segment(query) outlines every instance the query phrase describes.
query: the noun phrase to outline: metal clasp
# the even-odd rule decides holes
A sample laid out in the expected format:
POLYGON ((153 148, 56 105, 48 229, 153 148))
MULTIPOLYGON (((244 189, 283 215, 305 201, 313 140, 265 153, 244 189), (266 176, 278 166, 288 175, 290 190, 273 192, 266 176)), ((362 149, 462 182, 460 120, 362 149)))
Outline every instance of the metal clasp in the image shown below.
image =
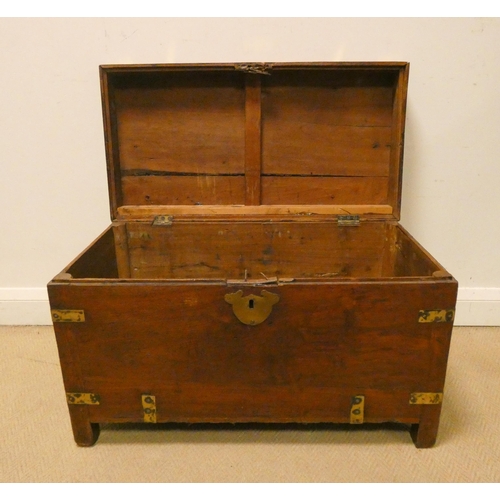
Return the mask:
POLYGON ((236 70, 243 71, 248 73, 257 74, 269 75, 270 66, 263 63, 251 63, 247 64, 236 64, 235 67, 236 70))

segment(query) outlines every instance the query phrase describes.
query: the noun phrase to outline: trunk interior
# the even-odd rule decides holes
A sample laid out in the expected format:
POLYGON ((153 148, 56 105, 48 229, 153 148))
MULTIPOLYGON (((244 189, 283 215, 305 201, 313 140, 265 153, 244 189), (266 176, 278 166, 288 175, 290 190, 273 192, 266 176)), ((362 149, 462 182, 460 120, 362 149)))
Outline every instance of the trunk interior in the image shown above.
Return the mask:
POLYGON ((371 222, 355 227, 340 227, 334 222, 263 222, 177 221, 171 226, 155 226, 142 222, 116 222, 72 263, 64 272, 76 279, 193 280, 238 280, 259 283, 286 281, 327 281, 340 279, 427 278, 445 277, 446 271, 398 224, 383 222, 371 222))

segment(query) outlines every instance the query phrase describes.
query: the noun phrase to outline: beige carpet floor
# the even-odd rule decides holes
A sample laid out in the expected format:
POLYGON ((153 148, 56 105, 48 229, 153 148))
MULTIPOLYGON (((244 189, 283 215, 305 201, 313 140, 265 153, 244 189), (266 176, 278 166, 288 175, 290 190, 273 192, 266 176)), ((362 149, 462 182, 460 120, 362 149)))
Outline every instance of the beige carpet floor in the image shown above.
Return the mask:
POLYGON ((433 449, 416 450, 406 430, 395 426, 362 428, 343 426, 307 428, 187 428, 164 425, 154 430, 147 426, 103 426, 98 444, 91 448, 78 448, 74 443, 70 427, 54 337, 51 327, 0 327, 1 418, 0 483, 57 482, 152 482, 156 483, 219 482, 313 482, 318 483, 381 482, 472 482, 495 483, 500 482, 500 328, 459 327, 454 330, 438 443, 433 449))

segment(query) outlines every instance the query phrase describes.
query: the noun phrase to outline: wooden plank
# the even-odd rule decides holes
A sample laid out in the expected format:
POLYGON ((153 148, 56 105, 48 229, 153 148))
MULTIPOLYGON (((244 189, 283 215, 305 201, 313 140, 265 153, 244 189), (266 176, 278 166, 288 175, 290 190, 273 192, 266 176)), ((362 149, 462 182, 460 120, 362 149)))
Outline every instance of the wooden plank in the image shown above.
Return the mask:
POLYGON ((115 222, 112 227, 113 227, 114 238, 115 242, 118 277, 122 279, 131 277, 130 268, 130 259, 128 245, 127 225, 123 222, 115 222))
MULTIPOLYGON (((61 363, 64 386, 66 392, 85 392, 85 381, 82 368, 82 358, 81 358, 76 337, 81 331, 81 324, 57 322, 53 324, 57 345, 59 357, 61 363)), ((91 421, 87 405, 69 405, 69 411, 73 434, 76 442, 79 446, 90 446, 94 444, 98 438, 99 434, 99 426, 91 421)), ((52 282, 48 284, 48 291, 51 308, 55 308, 58 304, 62 304, 59 292, 63 289, 52 282)))
POLYGON ((355 214, 378 215, 382 217, 390 217, 393 209, 388 205, 363 205, 358 205, 265 205, 255 206, 233 205, 205 205, 201 206, 183 205, 154 205, 150 206, 126 205, 118 208, 119 217, 123 219, 150 219, 158 215, 167 214, 182 218, 183 217, 197 216, 201 217, 222 216, 304 216, 309 218, 313 215, 338 215, 355 214))
MULTIPOLYGON (((430 351, 431 361, 427 379, 423 384, 426 392, 442 392, 444 386, 446 373, 447 363, 451 339, 453 324, 451 323, 438 328, 434 325, 429 328, 431 337, 430 346, 430 351)), ((412 437, 417 448, 428 448, 434 446, 437 436, 442 406, 441 403, 436 405, 421 405, 419 423, 412 426, 411 433, 412 437)), ((455 282, 449 285, 451 289, 455 284, 455 290, 458 290, 458 284, 455 282)))
POLYGON ((264 129, 263 144, 263 173, 270 174, 334 175, 357 176, 388 176, 391 141, 391 127, 340 127, 324 124, 320 125, 303 123, 298 121, 274 123, 271 128, 267 123, 264 129))
POLYGON ((248 74, 246 80, 246 97, 245 118, 246 122, 245 135, 245 180, 246 184, 245 201, 245 205, 259 205, 261 200, 261 81, 259 75, 248 74))
POLYGON ((118 136, 115 110, 116 112, 114 88, 108 77, 108 71, 101 67, 100 70, 100 80, 104 130, 105 148, 107 168, 108 186, 110 205, 110 211, 111 219, 114 220, 117 215, 117 208, 123 204, 120 179, 121 175, 118 136))
POLYGON ((420 258, 426 259, 430 261, 434 267, 436 267, 442 277, 446 276, 451 277, 451 276, 439 262, 400 224, 398 222, 396 226, 397 232, 403 234, 397 238, 399 239, 405 237, 409 240, 414 248, 417 249, 421 256, 420 258))
POLYGON ((243 175, 235 176, 200 176, 131 176, 123 177, 122 182, 123 195, 125 204, 130 205, 222 205, 243 203, 245 199, 245 179, 243 175))
POLYGON ((388 176, 388 167, 390 152, 390 128, 374 128, 315 126, 311 127, 297 123, 288 123, 277 127, 265 135, 263 150, 263 172, 267 174, 281 174, 285 173, 308 175, 383 176, 388 176))
POLYGON ((451 276, 398 226, 381 222, 370 222, 354 228, 337 226, 335 222, 311 223, 307 221, 263 223, 259 222, 240 222, 174 222, 173 226, 152 226, 148 223, 132 222, 117 224, 113 227, 117 264, 114 258, 113 235, 108 230, 67 269, 72 273, 64 279, 122 279, 126 278, 156 280, 164 279, 191 280, 261 279, 268 277, 318 280, 348 278, 407 277, 432 278, 438 270, 441 278, 451 276))
POLYGON ((387 203, 388 177, 319 177, 297 176, 264 176, 262 180, 262 202, 267 205, 305 205, 309 204, 328 205, 353 205, 358 204, 383 205, 387 203))
POLYGON ((135 279, 247 279, 251 280, 274 276, 280 279, 305 278, 375 277, 381 275, 381 257, 385 241, 385 224, 381 222, 366 224, 359 227, 338 227, 335 222, 312 224, 305 222, 283 223, 247 223, 243 224, 194 222, 169 226, 152 226, 148 224, 128 222, 128 229, 131 275, 135 279))
POLYGON ((397 229, 396 224, 392 223, 388 223, 385 230, 386 232, 385 240, 386 240, 381 258, 382 259, 381 274, 382 277, 395 277, 395 269, 396 255, 398 251, 397 242, 397 229))
MULTIPOLYGON (((259 64, 264 64, 273 71, 277 70, 304 69, 333 70, 345 70, 349 71, 364 70, 397 70, 406 65, 406 62, 394 61, 359 61, 354 62, 346 61, 338 61, 336 62, 300 62, 256 63, 259 64)), ((155 73, 167 70, 172 71, 225 71, 235 69, 235 63, 160 63, 156 64, 107 64, 99 66, 110 73, 120 74, 138 72, 136 73, 150 72, 155 73)))
POLYGON ((398 225, 396 228, 396 232, 395 236, 396 240, 395 248, 397 249, 395 257, 394 272, 394 276, 406 276, 433 275, 434 272, 445 271, 443 267, 428 254, 414 239, 410 234, 405 231, 398 225))
MULTIPOLYGON (((260 202, 260 183, 261 157, 263 174, 330 175, 334 176, 385 177, 394 166, 392 149, 402 135, 403 126, 391 137, 392 120, 399 120, 403 94, 393 97, 394 89, 406 85, 407 67, 404 63, 287 63, 269 65, 271 77, 265 77, 263 92, 258 88, 260 76, 234 71, 234 64, 170 65, 109 65, 101 68, 112 216, 116 217, 119 206, 137 204, 123 198, 121 176, 130 185, 129 177, 149 176, 160 184, 165 183, 160 178, 174 174, 191 174, 204 176, 242 174, 246 176, 245 204, 256 205, 260 202), (259 126, 261 108, 263 113, 262 134, 259 126)), ((399 191, 394 195, 394 181, 400 187, 400 179, 391 180, 389 205, 397 202, 399 191)), ((214 204, 227 203, 215 197, 214 204)), ((157 204, 177 203, 158 201, 157 204)), ((153 202, 141 200, 138 204, 153 202)))
MULTIPOLYGON (((186 429, 192 428, 186 424, 200 423, 207 424, 207 418, 210 418, 209 424, 217 424, 265 423, 276 424, 349 423, 349 410, 354 387, 309 387, 304 390, 288 385, 262 385, 248 386, 242 391, 237 387, 226 386, 223 390, 216 384, 182 383, 182 389, 166 380, 155 390, 158 423, 175 423, 175 428, 186 429)), ((398 423, 413 424, 417 422, 420 409, 407 403, 407 391, 397 389, 382 391, 368 388, 362 392, 371 403, 371 412, 366 421, 372 423, 390 422, 396 419, 398 423)), ((116 385, 112 392, 109 388, 104 394, 107 404, 88 407, 93 419, 110 423, 142 422, 143 417, 130 402, 142 398, 139 390, 126 386, 123 382, 116 385)))
MULTIPOLYGON (((337 126, 391 127, 392 122, 393 100, 393 79, 389 80, 384 86, 371 87, 355 86, 351 87, 341 86, 339 81, 341 77, 335 72, 323 72, 311 74, 302 71, 299 77, 290 74, 282 75, 273 74, 269 79, 263 81, 264 110, 268 112, 269 119, 273 118, 284 121, 291 119, 318 124, 325 124, 337 126)), ((348 85, 349 81, 342 84, 348 85)))
POLYGON ((390 178, 389 191, 389 202, 394 208, 394 215, 399 221, 401 206, 402 178, 403 160, 404 135, 405 125, 407 96, 407 92, 409 73, 409 63, 400 69, 395 87, 395 91, 393 108, 392 129, 390 165, 389 178, 390 178))
POLYGON ((113 278, 118 277, 117 261, 116 258, 114 237, 112 229, 109 227, 102 234, 65 269, 65 272, 76 278, 84 277, 85 278, 113 278))
POLYGON ((207 87, 197 85, 196 74, 192 75, 191 79, 179 78, 179 74, 174 73, 158 88, 151 84, 152 88, 116 88, 115 93, 121 168, 125 175, 130 171, 213 173, 244 173, 245 114, 244 93, 241 76, 241 88, 234 80, 227 77, 218 79, 205 75, 207 87))
MULTIPOLYGON (((447 353, 433 347, 434 337, 444 347, 450 325, 423 326, 416 321, 419 308, 431 308, 438 300, 446 307, 453 307, 456 288, 444 282, 406 283, 358 283, 309 286, 290 284, 265 288, 281 297, 267 320, 256 328, 240 323, 224 299, 225 294, 237 291, 239 287, 196 285, 185 287, 146 284, 140 287, 123 283, 110 289, 99 284, 75 286, 53 285, 59 289, 52 296, 62 307, 77 303, 88 313, 88 321, 81 324, 71 343, 77 351, 86 386, 80 390, 101 395, 101 404, 88 408, 91 421, 106 422, 118 418, 134 420, 134 414, 142 419, 139 394, 149 391, 157 396, 158 421, 266 421, 342 421, 349 417, 350 395, 366 391, 367 400, 365 421, 395 420, 418 421, 420 410, 417 405, 408 404, 409 394, 428 381, 438 354, 441 374, 447 353)), ((442 391, 442 380, 440 376, 432 390, 442 391)), ((252 288, 251 293, 260 294, 260 289, 252 288)))
MULTIPOLYGON (((369 82, 372 87, 366 87, 353 80, 353 74, 343 72, 305 71, 298 74, 275 75, 268 81, 264 80, 263 119, 263 173, 325 174, 336 175, 388 175, 388 169, 391 143, 392 91, 391 79, 387 80, 387 74, 376 87, 374 81, 369 82)), ((364 78, 371 78, 365 74, 364 78)))

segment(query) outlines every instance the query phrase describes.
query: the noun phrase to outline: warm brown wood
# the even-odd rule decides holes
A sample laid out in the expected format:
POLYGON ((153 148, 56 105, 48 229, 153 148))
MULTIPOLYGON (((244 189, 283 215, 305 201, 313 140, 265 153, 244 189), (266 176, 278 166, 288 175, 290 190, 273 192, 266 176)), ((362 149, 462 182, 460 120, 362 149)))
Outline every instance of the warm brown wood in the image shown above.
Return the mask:
POLYGON ((108 228, 103 234, 66 268, 66 272, 73 277, 100 278, 109 278, 118 277, 118 271, 116 259, 116 253, 113 232, 108 228))
POLYGON ((120 168, 125 173, 139 171, 206 174, 211 173, 244 173, 244 142, 245 120, 244 88, 242 75, 235 73, 218 73, 206 75, 202 86, 194 73, 160 74, 155 78, 145 81, 140 76, 124 78, 116 84, 115 93, 116 118, 118 125, 118 138, 120 150, 120 168))
POLYGON ((87 407, 83 405, 70 405, 69 410, 71 424, 75 442, 82 447, 89 447, 95 445, 100 433, 100 428, 99 424, 90 422, 89 419, 89 412, 87 407))
POLYGON ((411 245, 416 248, 415 249, 417 253, 417 259, 419 258, 422 260, 430 262, 435 269, 433 273, 434 276, 444 278, 450 278, 451 276, 435 258, 401 225, 397 223, 398 233, 398 237, 411 241, 411 245))
POLYGON ((286 73, 264 80, 263 133, 263 204, 278 204, 354 204, 358 203, 387 204, 393 97, 391 78, 387 82, 387 75, 378 75, 338 72, 304 71, 291 75, 286 73))
POLYGON ((402 226, 398 226, 398 230, 396 233, 396 240, 395 244, 397 251, 395 254, 394 271, 395 276, 429 275, 442 269, 438 262, 429 255, 414 239, 410 234, 403 230, 402 226))
POLYGON ((422 405, 420 412, 419 423, 411 425, 410 433, 413 441, 417 448, 431 448, 436 442, 438 431, 441 409, 441 404, 439 405, 422 405))
POLYGON ((273 125, 276 128, 270 131, 270 126, 266 124, 264 131, 263 157, 263 173, 268 174, 332 175, 343 176, 378 176, 385 177, 389 175, 390 140, 391 132, 390 127, 352 127, 317 124, 305 125, 284 122, 273 125), (348 153, 352 148, 352 154, 348 153))
POLYGON ((234 176, 217 176, 195 175, 193 176, 171 176, 159 177, 145 176, 123 177, 123 186, 124 200, 131 205, 220 205, 225 206, 232 204, 245 203, 245 179, 244 175, 234 176))
POLYGON ((126 223, 121 223, 115 222, 113 225, 113 230, 116 252, 116 262, 118 274, 118 277, 123 278, 131 278, 130 265, 130 260, 128 244, 128 232, 126 223))
POLYGON ((100 67, 100 76, 103 116, 105 147, 107 167, 109 197, 110 203, 111 220, 116 217, 117 208, 123 204, 121 185, 121 178, 118 143, 117 128, 117 123, 114 102, 114 87, 110 85, 108 72, 102 67, 100 67))
POLYGON ((338 227, 337 221, 312 223, 308 220, 284 222, 240 221, 191 221, 175 222, 170 226, 152 226, 148 223, 137 222, 115 223, 113 228, 116 251, 116 264, 112 257, 112 233, 108 231, 98 245, 94 245, 77 259, 80 268, 72 264, 67 269, 73 273, 65 279, 92 278, 199 280, 226 280, 275 278, 279 280, 413 277, 424 278, 451 278, 449 274, 423 250, 411 236, 398 225, 389 225, 381 221, 362 224, 357 227, 338 227), (97 274, 90 266, 87 273, 82 269, 83 263, 96 261, 94 248, 106 248, 108 275, 103 267, 97 274), (412 264, 403 269, 401 263, 410 259, 412 264))
MULTIPOLYGON (((236 291, 238 287, 192 285, 185 287, 172 287, 165 284, 115 287, 111 296, 106 287, 95 285, 73 287, 53 285, 52 295, 62 306, 70 308, 77 303, 88 312, 89 318, 99 318, 75 326, 75 340, 88 389, 101 395, 101 405, 88 407, 92 422, 141 420, 140 393, 156 394, 159 421, 276 421, 313 422, 329 420, 344 422, 349 419, 350 395, 364 392, 367 399, 365 422, 377 422, 395 418, 408 422, 418 423, 421 407, 407 404, 411 393, 427 383, 432 367, 435 342, 442 343, 450 328, 447 324, 423 325, 417 322, 419 308, 430 308, 438 301, 444 308, 453 306, 456 287, 447 283, 390 282, 360 283, 310 286, 288 284, 264 288, 280 295, 280 300, 266 323, 257 328, 241 324, 223 298, 226 293, 236 291), (130 309, 141 311, 140 327, 130 318, 130 309)), ((260 293, 261 289, 252 287, 246 293, 260 293)), ((442 388, 439 380, 433 383, 432 389, 442 388)))
POLYGON ((202 278, 225 279, 254 279, 273 276, 280 279, 301 278, 381 277, 381 256, 385 241, 385 226, 383 222, 369 224, 359 227, 337 227, 336 222, 319 224, 301 223, 221 223, 191 222, 162 227, 153 227, 140 223, 128 223, 128 242, 132 278, 147 279, 161 278, 170 279, 202 278))
POLYGON ((336 75, 319 71, 320 82, 307 82, 302 86, 289 84, 290 76, 276 77, 266 80, 263 116, 263 172, 267 174, 276 173, 347 175, 364 176, 388 176, 391 138, 392 88, 337 88, 336 75), (311 88, 306 87, 307 83, 311 83, 311 88))
POLYGON ((246 184, 245 205, 260 205, 261 201, 261 105, 261 85, 259 76, 250 74, 246 80, 246 115, 245 152, 245 180, 246 184))
POLYGON ((382 253, 380 256, 381 262, 381 270, 382 276, 395 276, 395 266, 396 256, 398 249, 396 245, 397 237, 397 226, 394 224, 386 224, 385 231, 385 242, 382 253))
MULTIPOLYGON (((441 392, 445 382, 448 355, 450 346, 452 329, 449 324, 442 324, 440 328, 434 325, 429 328, 431 339, 429 354, 431 357, 430 369, 427 375, 427 381, 426 385, 428 392, 441 392)), ((442 404, 438 405, 422 405, 419 421, 419 423, 412 425, 411 434, 415 444, 418 448, 427 448, 433 446, 437 438, 441 410, 442 404)))
POLYGON ((391 144, 392 144, 390 160, 389 189, 389 204, 394 207, 394 213, 397 219, 399 219, 401 206, 402 176, 404 135, 406 114, 407 89, 408 85, 409 69, 409 63, 398 74, 398 80, 395 86, 394 93, 392 137, 391 144))
POLYGON ((108 66, 101 68, 105 106, 105 123, 113 219, 123 205, 220 205, 243 204, 256 207, 260 204, 373 205, 388 205, 399 208, 404 110, 406 101, 407 67, 403 63, 371 64, 293 64, 270 64, 268 74, 255 74, 238 71, 239 65, 151 65, 131 67, 129 73, 119 66, 108 66), (319 196, 308 195, 316 190, 319 196))
POLYGON ((453 322, 419 323, 420 310, 455 309, 458 282, 396 221, 399 217, 408 63, 369 63, 320 63, 161 65, 103 66, 101 76, 112 225, 47 285, 52 309, 85 311, 67 316, 81 321, 54 323, 65 391, 99 394, 100 405, 68 405, 75 441, 82 447, 95 443, 101 423, 143 422, 142 394, 155 395, 158 422, 251 422, 288 423, 349 422, 353 395, 365 396, 364 421, 409 423, 416 447, 431 447, 436 440, 441 404, 410 404, 412 392, 443 392, 453 322), (360 215, 360 226, 339 226, 340 215, 360 215))
POLYGON ((363 205, 368 204, 378 206, 387 205, 387 177, 320 177, 264 176, 262 180, 262 202, 266 205, 343 205, 356 204, 363 205))
MULTIPOLYGON (((82 364, 84 357, 80 355, 78 343, 76 336, 79 333, 77 328, 76 333, 71 323, 54 323, 54 327, 59 355, 62 368, 63 381, 66 392, 85 392, 86 383, 84 377, 84 368, 82 364)), ((70 418, 75 441, 80 446, 91 446, 95 443, 99 436, 99 426, 95 421, 91 423, 88 406, 84 405, 68 405, 70 418)), ((66 307, 58 307, 58 305, 62 305, 55 289, 49 286, 48 290, 51 307, 63 309, 66 307)), ((107 232, 101 239, 106 239, 107 232)))
MULTIPOLYGON (((240 63, 167 63, 160 64, 157 63, 153 64, 107 64, 99 66, 109 74, 155 73, 159 70, 180 71, 190 70, 200 73, 207 71, 218 71, 233 70, 240 66, 240 63)), ((406 67, 409 63, 394 61, 358 61, 354 62, 346 61, 338 62, 281 62, 265 63, 266 67, 271 70, 310 69, 311 67, 320 68, 330 71, 332 67, 346 70, 359 69, 369 70, 388 69, 398 70, 406 67)))
POLYGON ((118 209, 118 215, 120 219, 128 220, 143 219, 150 219, 160 214, 167 214, 180 217, 187 216, 199 216, 203 217, 218 216, 243 216, 248 217, 257 216, 274 217, 287 216, 306 216, 310 218, 315 215, 343 215, 350 214, 390 216, 392 209, 389 205, 264 205, 256 206, 228 205, 224 206, 216 205, 191 206, 181 205, 158 205, 154 206, 134 205, 132 206, 123 206, 118 209))

